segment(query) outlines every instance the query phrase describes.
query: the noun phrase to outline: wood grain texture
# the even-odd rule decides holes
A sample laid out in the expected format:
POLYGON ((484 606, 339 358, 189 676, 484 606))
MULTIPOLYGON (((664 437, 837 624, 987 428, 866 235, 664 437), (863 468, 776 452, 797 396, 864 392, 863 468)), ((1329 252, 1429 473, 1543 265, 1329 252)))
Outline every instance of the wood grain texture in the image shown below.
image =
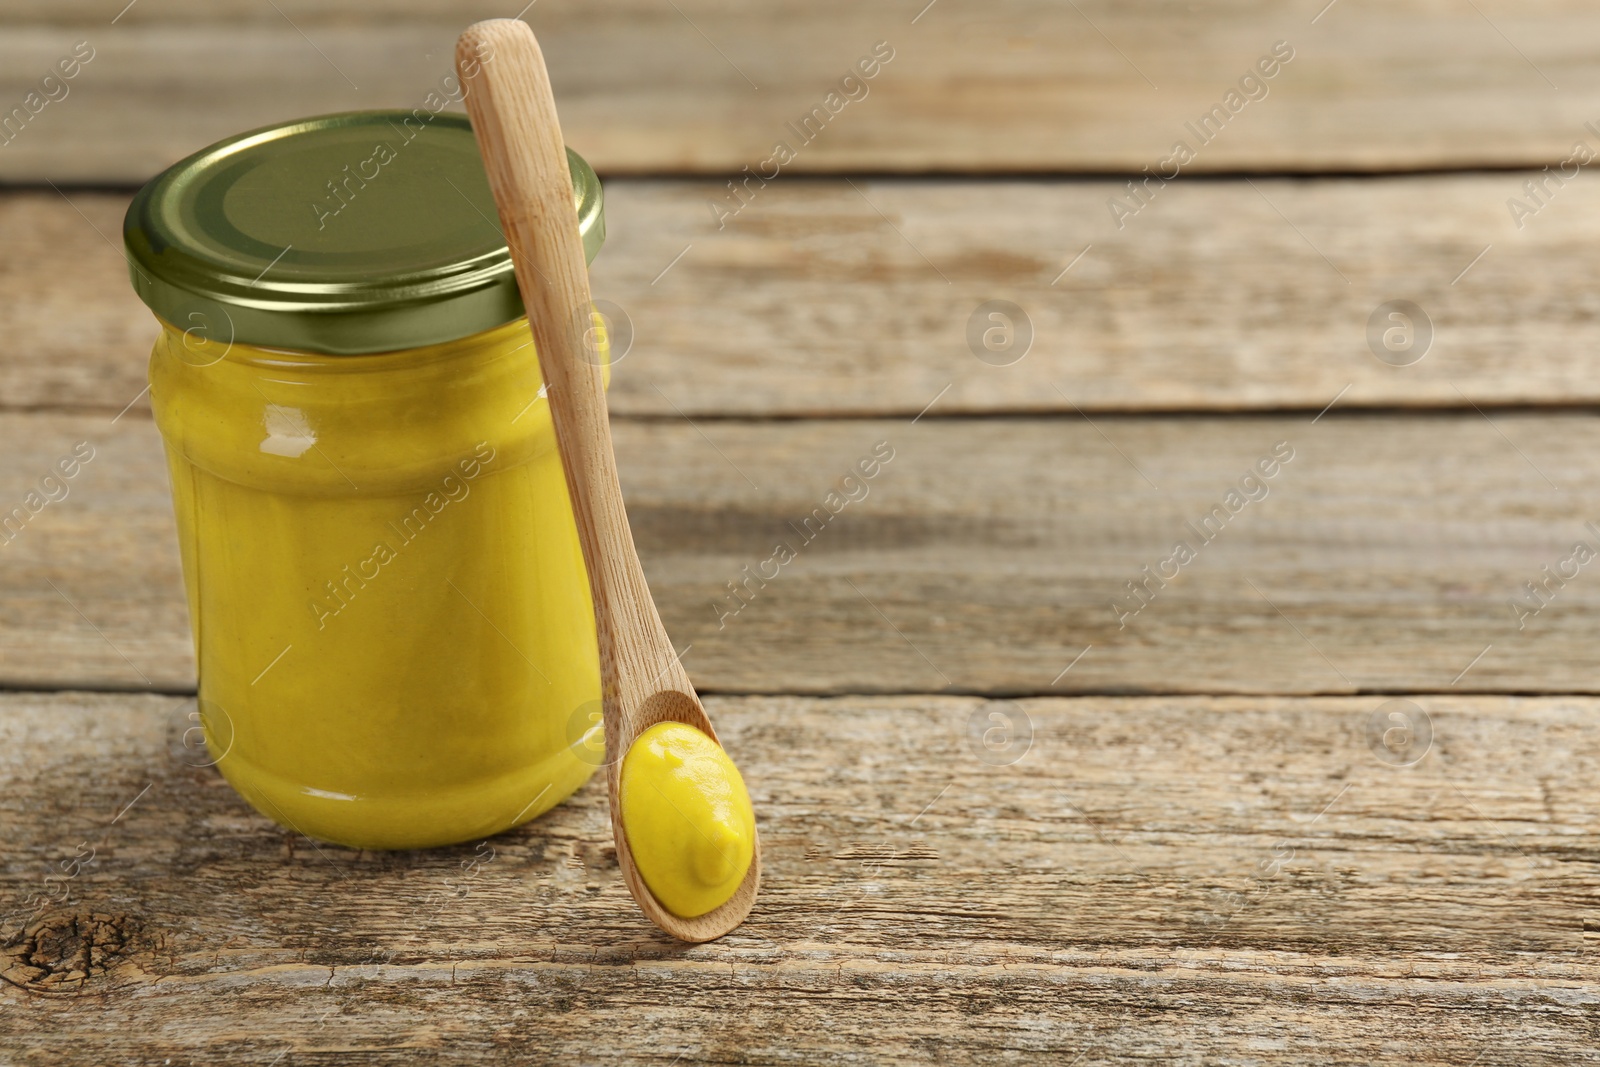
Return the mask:
MULTIPOLYGON (((821 420, 765 423, 618 420, 614 430, 629 517, 662 618, 700 691, 833 693, 870 691, 1117 692, 1593 691, 1600 587, 1572 554, 1578 540, 1598 548, 1600 421, 1588 414, 1323 415, 1227 418, 821 420), (1260 462, 1293 450, 1272 478, 1244 484, 1259 496, 1202 538, 1196 530, 1260 462), (1128 584, 1165 569, 1180 539, 1196 553, 1141 609, 1128 584), (1542 587, 1546 605, 1519 618, 1511 600, 1540 606, 1524 586, 1559 571, 1570 577, 1542 587), (893 454, 863 477, 873 455, 893 454)), ((0 680, 13 685, 189 687, 193 674, 159 442, 152 424, 127 417, 8 414, 0 419, 4 511, 80 439, 100 450, 60 504, 51 504, 0 552, 0 680)))
MULTIPOLYGON (((1105 206, 1120 185, 1101 181, 966 182, 779 180, 719 231, 705 201, 717 191, 710 183, 611 180, 606 187, 609 240, 592 267, 594 294, 632 334, 609 393, 615 415, 759 416, 1022 412, 1321 409, 1342 392, 1341 406, 1449 407, 1600 403, 1600 363, 1572 355, 1600 347, 1600 274, 1590 250, 1600 242, 1600 183, 1570 182, 1518 231, 1504 203, 1522 195, 1523 173, 1361 180, 1196 181, 1169 186, 1118 231, 1105 206), (1369 320, 1379 305, 1399 298, 1418 302, 1433 324, 1432 344, 1418 363, 1402 367, 1381 363, 1368 344, 1369 320), (1015 302, 1033 324, 1032 348, 1012 366, 995 366, 974 356, 967 333, 979 305, 993 298, 1015 302)), ((0 281, 10 295, 0 342, 0 408, 139 408, 155 323, 132 293, 118 243, 125 195, 42 192, 0 194, 0 281)))
POLYGON ((1599 1036, 1594 951, 1600 830, 1589 794, 1600 760, 1593 699, 1422 697, 1434 744, 1409 768, 1378 761, 1365 740, 1376 698, 1043 699, 1010 705, 965 698, 710 698, 710 708, 747 771, 768 847, 767 892, 745 926, 716 944, 682 947, 640 923, 618 875, 599 782, 531 825, 482 843, 415 853, 369 853, 317 845, 254 814, 183 743, 191 701, 142 695, 12 694, 0 699, 3 841, 0 845, 0 1035, 22 1062, 479 1062, 763 1063, 1172 1061, 1199 1064, 1570 1064, 1591 1062, 1599 1036), (998 710, 1032 729, 1027 752, 982 748, 971 724, 998 710))
MULTIPOLYGON (((1530 6, 1490 0, 1473 7, 1414 0, 1383 3, 1346 0, 1330 10, 1303 0, 1233 0, 1217 4, 946 0, 781 2, 543 0, 525 16, 545 43, 571 144, 604 171, 734 173, 770 158, 776 140, 796 147, 793 171, 1138 171, 1165 158, 1189 122, 1216 106, 1277 40, 1288 41, 1296 57, 1197 154, 1193 171, 1359 170, 1540 165, 1560 161, 1593 113, 1600 14, 1576 0, 1530 6), (894 50, 892 61, 807 144, 788 133, 881 40, 894 50)), ((450 44, 468 22, 515 13, 503 4, 414 0, 376 10, 355 0, 137 4, 118 16, 121 4, 10 3, 0 44, 0 100, 9 109, 80 39, 97 51, 64 100, 47 105, 0 154, 0 176, 12 181, 137 182, 211 141, 257 126, 306 115, 368 107, 417 107, 450 71, 450 44)))

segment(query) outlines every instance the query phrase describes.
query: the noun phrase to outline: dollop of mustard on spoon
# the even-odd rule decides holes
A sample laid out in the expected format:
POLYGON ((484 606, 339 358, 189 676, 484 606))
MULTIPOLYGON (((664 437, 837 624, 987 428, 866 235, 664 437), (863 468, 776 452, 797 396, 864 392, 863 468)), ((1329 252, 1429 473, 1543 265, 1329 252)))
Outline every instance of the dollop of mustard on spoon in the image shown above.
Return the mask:
POLYGON ((694 727, 678 722, 660 722, 639 735, 624 758, 621 775, 622 816, 637 868, 652 893, 670 912, 687 919, 708 913, 726 902, 743 881, 752 861, 755 844, 755 821, 751 803, 739 770, 723 748, 694 727))

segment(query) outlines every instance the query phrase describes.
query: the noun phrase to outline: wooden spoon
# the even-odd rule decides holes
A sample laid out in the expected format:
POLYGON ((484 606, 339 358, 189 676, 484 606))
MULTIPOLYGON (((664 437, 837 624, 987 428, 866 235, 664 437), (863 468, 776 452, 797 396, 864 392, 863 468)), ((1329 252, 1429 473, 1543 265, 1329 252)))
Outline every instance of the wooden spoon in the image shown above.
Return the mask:
POLYGON ((532 30, 520 20, 498 19, 474 23, 458 38, 456 62, 478 147, 484 162, 530 322, 593 595, 601 665, 610 808, 618 862, 628 888, 647 917, 664 932, 684 941, 699 942, 718 938, 741 923, 752 907, 759 883, 759 839, 747 875, 729 899, 713 911, 688 920, 671 913, 654 897, 636 868, 621 813, 620 774, 623 758, 641 732, 664 720, 688 724, 716 741, 716 734, 661 623, 636 552, 618 481, 600 365, 584 356, 584 336, 591 326, 591 293, 567 160, 545 62, 532 30))

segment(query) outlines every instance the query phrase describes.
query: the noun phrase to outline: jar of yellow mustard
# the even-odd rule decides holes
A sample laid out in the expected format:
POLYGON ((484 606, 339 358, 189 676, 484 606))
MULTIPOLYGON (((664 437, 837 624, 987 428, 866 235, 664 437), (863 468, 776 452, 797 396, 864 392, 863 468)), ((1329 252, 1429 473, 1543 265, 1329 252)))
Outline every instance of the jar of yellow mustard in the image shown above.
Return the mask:
MULTIPOLYGON (((358 847, 411 848, 478 839, 530 819, 567 797, 597 766, 599 668, 590 592, 527 320, 467 118, 421 110, 334 115, 262 129, 224 141, 175 164, 137 193, 123 232, 135 290, 162 323, 150 363, 150 403, 167 452, 199 677, 199 710, 210 758, 242 797, 278 824, 315 838, 358 847)), ((568 152, 585 246, 591 260, 604 237, 600 186, 590 167, 568 152)))

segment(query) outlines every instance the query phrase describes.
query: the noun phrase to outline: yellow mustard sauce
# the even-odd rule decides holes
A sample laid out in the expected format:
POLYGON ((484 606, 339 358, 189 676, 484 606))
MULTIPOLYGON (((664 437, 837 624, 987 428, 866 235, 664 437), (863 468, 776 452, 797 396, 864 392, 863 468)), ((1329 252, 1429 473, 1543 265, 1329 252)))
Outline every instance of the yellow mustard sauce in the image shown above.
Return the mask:
POLYGON ((666 909, 683 918, 694 918, 712 911, 727 901, 743 881, 753 859, 755 835, 754 813, 743 779, 733 761, 714 740, 693 727, 674 722, 657 723, 639 735, 624 758, 619 789, 623 823, 636 867, 653 895, 666 909))
POLYGON ((481 838, 530 819, 566 798, 592 774, 600 681, 593 615, 585 569, 526 318, 449 343, 372 355, 321 355, 232 344, 164 323, 150 363, 152 406, 167 448, 200 680, 200 707, 212 758, 231 785, 265 816, 311 837, 357 847, 414 848, 481 838))

